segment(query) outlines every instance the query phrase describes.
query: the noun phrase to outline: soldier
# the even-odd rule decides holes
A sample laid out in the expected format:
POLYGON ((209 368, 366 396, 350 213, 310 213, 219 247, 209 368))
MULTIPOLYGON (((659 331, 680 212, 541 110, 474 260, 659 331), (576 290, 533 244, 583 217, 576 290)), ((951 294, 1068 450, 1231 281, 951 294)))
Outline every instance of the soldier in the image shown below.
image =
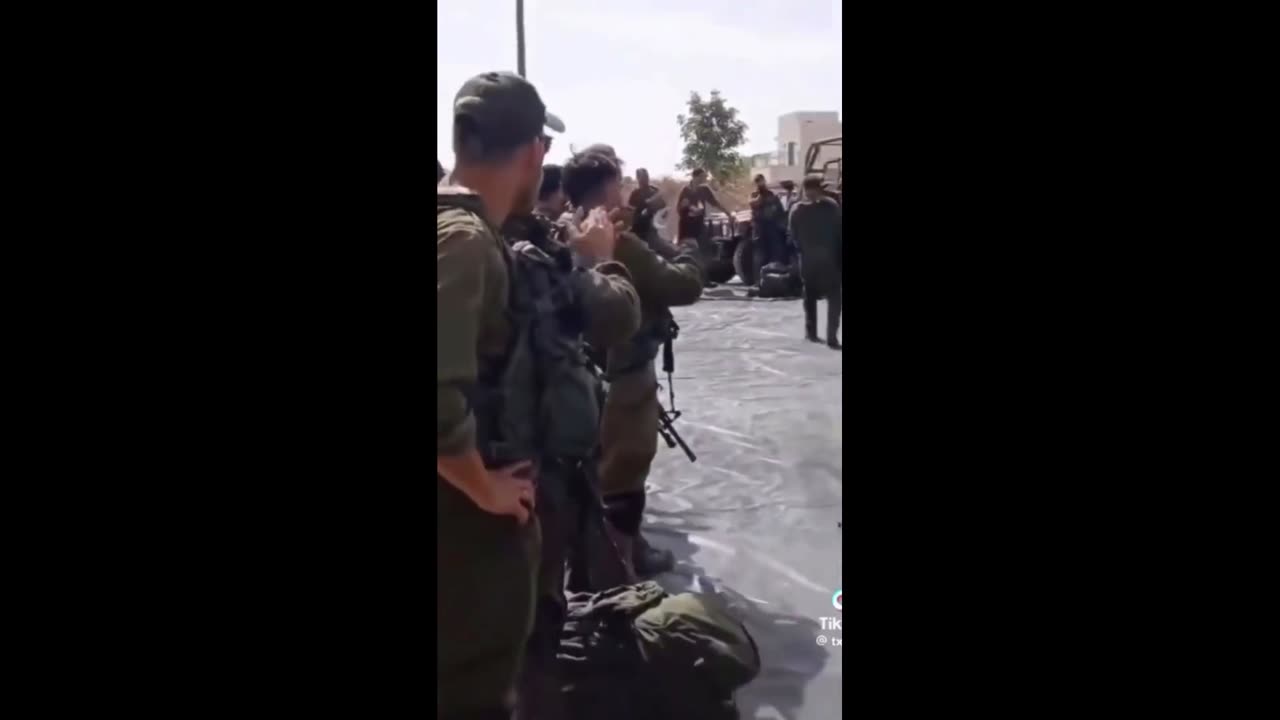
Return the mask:
MULTIPOLYGON (((690 305, 700 299, 704 276, 694 248, 688 243, 672 250, 671 260, 664 257, 631 232, 622 232, 613 256, 627 267, 640 300, 643 314, 640 330, 627 342, 614 347, 607 352, 606 370, 609 387, 602 420, 600 477, 602 493, 617 545, 635 573, 645 577, 673 568, 674 557, 650 547, 639 533, 645 502, 645 480, 657 450, 658 434, 657 379, 653 360, 672 329, 671 307, 690 305)), ((566 165, 564 183, 569 199, 579 214, 599 207, 612 208, 621 203, 620 169, 609 156, 598 154, 578 154, 566 165)))
POLYGON ((558 165, 550 164, 544 166, 542 183, 539 192, 534 214, 551 223, 555 223, 565 211, 567 207, 566 197, 563 191, 562 184, 563 168, 558 165))
POLYGON ((838 333, 842 301, 842 215, 840 207, 834 200, 824 194, 822 180, 818 177, 807 177, 803 183, 805 199, 794 206, 790 214, 788 231, 792 242, 800 255, 801 277, 804 285, 803 300, 806 340, 820 342, 816 330, 816 304, 819 297, 825 296, 828 302, 827 345, 833 349, 841 349, 838 333))
MULTIPOLYGON (((641 213, 629 202, 625 205, 619 205, 609 210, 609 217, 615 221, 616 228, 620 231, 631 229, 632 233, 647 243, 653 251, 670 260, 680 253, 675 248, 661 239, 655 229, 650 232, 644 233, 636 232, 635 228, 641 213)), ((621 172, 624 164, 611 145, 603 144, 594 144, 577 154, 583 157, 591 155, 602 155, 608 158, 621 172)), ((657 189, 650 186, 654 190, 653 203, 660 210, 664 202, 656 193, 657 189)), ((641 168, 637 173, 643 173, 646 181, 648 181, 648 172, 641 168)))
POLYGON ((534 615, 535 574, 539 555, 539 526, 529 518, 536 504, 532 476, 534 421, 507 400, 511 389, 520 387, 527 351, 520 341, 528 329, 510 313, 511 254, 498 231, 513 209, 531 206, 539 184, 547 142, 544 127, 561 133, 565 126, 547 111, 534 86, 510 73, 484 73, 465 82, 454 103, 453 144, 456 160, 452 174, 437 190, 437 548, 437 718, 508 718, 514 704, 515 684, 534 615))
POLYGON ((608 347, 632 337, 641 321, 639 300, 623 265, 613 261, 615 232, 603 209, 596 209, 579 228, 555 222, 563 205, 559 166, 545 166, 537 207, 510 218, 502 230, 513 246, 518 289, 536 302, 536 317, 530 338, 538 377, 534 385, 543 390, 537 398, 539 477, 536 493, 536 510, 542 533, 542 554, 534 628, 519 685, 518 718, 551 719, 562 716, 556 654, 567 608, 564 592, 564 566, 571 546, 580 555, 585 549, 578 532, 585 506, 597 495, 584 486, 594 481, 603 388, 585 353, 584 340, 597 347, 608 347))
POLYGON ((796 187, 794 181, 788 180, 782 180, 779 184, 783 192, 780 196, 780 200, 783 207, 784 212, 789 214, 790 209, 796 200, 796 187))
POLYGON ((749 198, 752 215, 752 231, 760 267, 776 262, 784 262, 786 253, 783 247, 783 228, 785 221, 781 200, 768 189, 764 175, 757 175, 754 179, 756 188, 749 198))
POLYGON ((656 236, 656 229, 654 225, 654 215, 665 206, 665 202, 656 186, 650 184, 650 178, 646 169, 639 167, 636 171, 637 188, 633 190, 628 199, 628 204, 634 212, 632 231, 641 238, 652 242, 651 236, 656 236))
POLYGON ((678 198, 677 207, 679 215, 677 236, 679 240, 693 239, 705 258, 709 258, 714 256, 708 242, 706 224, 706 211, 708 205, 717 208, 732 220, 733 216, 718 200, 707 184, 707 171, 700 167, 692 172, 690 184, 681 190, 678 198))

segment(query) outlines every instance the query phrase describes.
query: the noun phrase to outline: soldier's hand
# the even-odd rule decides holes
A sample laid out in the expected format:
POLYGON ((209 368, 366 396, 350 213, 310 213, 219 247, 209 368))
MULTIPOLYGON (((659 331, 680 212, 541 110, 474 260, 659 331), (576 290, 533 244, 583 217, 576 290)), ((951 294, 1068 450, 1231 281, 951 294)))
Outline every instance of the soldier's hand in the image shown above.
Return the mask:
POLYGON ((597 208, 590 213, 581 226, 581 234, 569 239, 569 245, 572 250, 590 261, 597 263, 612 260, 616 243, 616 234, 617 230, 607 214, 602 208, 597 208))
POLYGON ((609 212, 608 216, 616 231, 620 232, 630 228, 634 220, 634 211, 628 207, 619 207, 609 212))
POLYGON ((487 497, 473 498, 481 509, 493 515, 503 515, 515 517, 520 526, 526 524, 535 506, 534 480, 528 476, 533 467, 531 461, 526 461, 488 472, 489 486, 487 497))

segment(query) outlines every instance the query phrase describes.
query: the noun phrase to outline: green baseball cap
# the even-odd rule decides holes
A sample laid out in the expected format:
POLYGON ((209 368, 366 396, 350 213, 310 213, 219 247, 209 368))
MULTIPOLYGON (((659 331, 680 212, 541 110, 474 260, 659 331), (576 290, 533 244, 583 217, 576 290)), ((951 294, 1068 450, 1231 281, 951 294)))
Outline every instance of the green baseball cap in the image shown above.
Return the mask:
POLYGON ((454 100, 454 116, 471 118, 485 140, 504 146, 516 146, 544 135, 545 128, 557 133, 564 133, 564 124, 559 118, 549 112, 532 84, 520 76, 507 72, 488 72, 474 77, 463 84, 454 100))

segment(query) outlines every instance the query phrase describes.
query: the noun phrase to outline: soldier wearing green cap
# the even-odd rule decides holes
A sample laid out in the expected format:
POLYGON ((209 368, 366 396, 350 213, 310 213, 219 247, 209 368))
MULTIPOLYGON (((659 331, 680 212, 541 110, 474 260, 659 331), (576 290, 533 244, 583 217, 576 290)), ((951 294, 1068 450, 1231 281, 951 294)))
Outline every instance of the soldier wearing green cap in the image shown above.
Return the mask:
POLYGON ((516 677, 532 625, 540 532, 534 512, 535 420, 506 399, 524 363, 516 361, 527 331, 512 305, 511 252, 498 231, 514 210, 532 206, 539 186, 548 139, 545 129, 563 133, 564 125, 547 110, 533 85, 514 74, 491 72, 467 80, 456 96, 453 115, 454 170, 437 186, 437 600, 437 718, 508 718, 514 705, 516 677))

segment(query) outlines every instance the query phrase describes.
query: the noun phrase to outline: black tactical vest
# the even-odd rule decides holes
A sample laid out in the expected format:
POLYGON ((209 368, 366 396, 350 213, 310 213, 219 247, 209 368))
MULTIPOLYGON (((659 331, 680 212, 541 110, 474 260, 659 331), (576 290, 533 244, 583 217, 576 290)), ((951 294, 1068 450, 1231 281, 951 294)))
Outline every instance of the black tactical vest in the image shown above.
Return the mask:
MULTIPOLYGON (((478 441, 486 461, 509 462, 524 459, 587 459, 597 447, 603 387, 585 354, 582 339, 586 318, 572 275, 588 271, 574 267, 568 250, 549 236, 535 236, 548 251, 525 239, 513 244, 508 270, 511 282, 508 302, 513 341, 504 356, 484 370, 473 404, 476 413, 478 441)), ((533 221, 540 231, 552 233, 553 227, 540 219, 523 218, 503 228, 524 237, 531 236, 523 223, 533 221)))

